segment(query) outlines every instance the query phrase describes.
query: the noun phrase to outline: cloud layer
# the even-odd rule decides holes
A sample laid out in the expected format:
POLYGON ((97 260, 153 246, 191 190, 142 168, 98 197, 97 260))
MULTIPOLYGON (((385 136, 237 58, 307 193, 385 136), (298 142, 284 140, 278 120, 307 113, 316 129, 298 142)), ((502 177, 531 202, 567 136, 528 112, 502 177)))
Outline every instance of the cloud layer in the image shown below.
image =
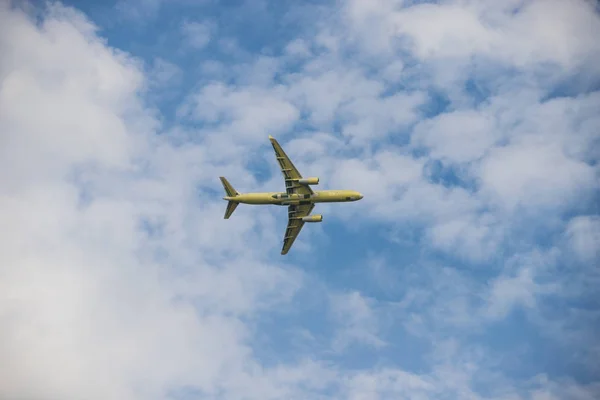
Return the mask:
MULTIPOLYGON (((121 26, 104 32, 91 22, 96 14, 56 3, 40 9, 22 4, 0 4, 0 368, 0 398, 173 399, 216 398, 230 399, 329 398, 368 399, 592 399, 600 397, 597 289, 600 265, 598 91, 600 16, 590 1, 443 1, 436 3, 357 0, 301 7, 287 2, 243 2, 239 9, 175 2, 165 18, 176 30, 146 19, 154 43, 145 43, 121 26), (283 184, 266 139, 268 133, 277 136, 304 175, 319 176, 326 187, 354 188, 366 194, 364 200, 351 206, 318 206, 329 222, 305 229, 288 258, 278 256, 285 221, 280 209, 239 207, 231 221, 225 221, 218 176, 228 176, 238 191, 275 190, 283 184), (260 17, 261 30, 238 32, 227 18, 241 10, 260 17), (155 48, 151 57, 135 45, 114 45, 127 37, 140 48, 155 48)), ((161 3, 126 1, 105 12, 134 19, 158 13, 161 3)))

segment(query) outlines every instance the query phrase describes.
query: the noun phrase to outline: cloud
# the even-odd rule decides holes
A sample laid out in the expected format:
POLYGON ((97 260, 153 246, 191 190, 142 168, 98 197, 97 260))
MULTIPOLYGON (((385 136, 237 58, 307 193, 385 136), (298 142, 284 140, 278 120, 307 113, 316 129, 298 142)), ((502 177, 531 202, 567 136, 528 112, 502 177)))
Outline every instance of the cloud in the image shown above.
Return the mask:
POLYGON ((518 275, 514 277, 500 277, 494 280, 491 290, 488 309, 489 315, 494 318, 504 317, 515 305, 521 305, 525 307, 535 307, 535 295, 536 285, 532 279, 531 272, 529 269, 525 268, 518 272, 518 275))
POLYGON ((198 22, 196 21, 184 21, 181 27, 181 31, 187 44, 195 49, 201 49, 207 46, 209 43, 214 30, 216 29, 215 24, 209 21, 198 22))
POLYGON ((495 130, 493 118, 475 110, 463 110, 450 113, 446 113, 424 121, 417 125, 411 138, 416 145, 425 147, 431 151, 431 157, 442 160, 446 160, 451 163, 466 163, 475 161, 484 156, 486 151, 490 149, 499 138, 494 137, 495 130))
POLYGON ((351 379, 347 385, 346 397, 353 400, 379 398, 385 398, 389 396, 409 396, 415 399, 427 399, 435 384, 426 378, 416 375, 397 370, 384 370, 379 371, 359 373, 351 379))
POLYGON ((37 31, 25 16, 2 8, 2 17, 5 22, 3 38, 7 38, 11 34, 19 34, 19 42, 3 40, 2 49, 5 55, 2 69, 3 83, 1 96, 3 129, 6 133, 7 145, 3 147, 5 189, 16 188, 42 181, 53 176, 63 176, 71 164, 96 162, 115 167, 125 167, 136 140, 135 136, 127 134, 128 118, 135 118, 135 123, 150 128, 154 125, 153 119, 143 114, 139 103, 130 95, 141 85, 143 77, 134 60, 121 53, 106 49, 101 41, 94 39, 95 28, 89 25, 82 16, 69 9, 50 7, 48 21, 37 31), (31 165, 29 157, 39 162, 41 166, 31 165), (81 56, 70 60, 72 51, 81 56), (70 118, 76 108, 79 118, 70 118), (32 48, 29 52, 23 51, 22 46, 32 48), (51 134, 60 131, 60 136, 51 134), (25 109, 21 105, 28 104, 25 109))
MULTIPOLYGON (((5 361, 0 368, 0 397, 160 398, 173 387, 192 385, 204 393, 216 393, 235 376, 256 375, 245 368, 254 364, 248 342, 251 333, 240 318, 283 301, 301 285, 301 274, 264 264, 246 253, 244 264, 221 258, 219 251, 233 250, 221 236, 245 244, 243 237, 253 225, 239 222, 236 228, 189 241, 199 225, 210 232, 212 205, 188 197, 195 174, 182 169, 200 151, 172 152, 168 143, 153 139, 158 124, 139 96, 145 80, 139 61, 106 46, 94 33, 96 28, 76 11, 54 4, 37 27, 24 13, 3 7, 0 16, 4 39, 1 44, 3 85, 0 91, 3 177, 0 220, 12 229, 2 231, 0 316, 0 357, 5 361), (198 252, 198 244, 213 251, 198 252), (253 274, 244 277, 242 266, 253 274), (170 165, 167 176, 161 166, 170 165)), ((257 394, 268 389, 254 386, 257 394)))
MULTIPOLYGON (((260 138, 264 140, 265 132, 269 132, 274 135, 290 128, 299 117, 299 110, 284 98, 277 90, 268 91, 260 87, 250 87, 239 89, 219 83, 214 83, 203 87, 199 93, 191 97, 188 103, 180 109, 180 116, 208 124, 218 123, 219 127, 215 131, 220 131, 218 141, 224 140, 225 134, 235 135, 238 140, 250 141, 254 142, 260 138)), ((227 149, 222 149, 225 153, 227 149)))
POLYGON ((154 61, 148 74, 149 76, 148 78, 151 84, 157 87, 163 87, 167 85, 171 85, 179 83, 181 79, 182 71, 178 66, 168 61, 161 58, 156 58, 154 61))
POLYGON ((600 218, 597 216, 580 216, 572 219, 569 224, 566 230, 566 234, 570 245, 574 253, 581 261, 593 263, 598 261, 600 246, 600 218))
POLYGON ((440 250, 458 255, 464 259, 476 262, 487 261, 495 257, 497 249, 501 246, 503 233, 502 223, 492 214, 480 214, 482 215, 462 216, 439 223, 431 227, 428 231, 428 237, 434 247, 440 250))
POLYGON ((533 206, 557 206, 566 204, 576 199, 595 186, 595 175, 594 168, 582 162, 568 158, 556 145, 543 143, 533 140, 525 139, 520 143, 497 149, 483 162, 481 177, 486 189, 494 192, 493 197, 499 200, 508 208, 512 208, 518 205, 533 206))
POLYGON ((529 1, 513 0, 495 4, 478 1, 447 1, 439 3, 418 3, 402 7, 402 3, 394 1, 380 1, 367 6, 360 0, 349 3, 347 15, 349 22, 358 27, 357 32, 363 33, 367 28, 367 21, 376 19, 381 26, 361 38, 365 45, 371 45, 377 40, 383 42, 377 47, 391 51, 394 37, 402 37, 409 41, 411 50, 418 58, 425 60, 431 59, 460 58, 467 61, 471 55, 480 55, 518 66, 524 66, 545 62, 554 62, 568 69, 586 60, 590 53, 597 57, 599 48, 592 33, 600 28, 591 2, 583 1, 568 3, 558 1, 529 1))
POLYGON ((138 22, 142 22, 154 19, 158 14, 162 4, 162 0, 119 0, 115 6, 117 10, 129 19, 134 20, 138 22))
POLYGON ((377 336, 377 317, 368 299, 364 298, 361 294, 357 292, 335 295, 332 299, 332 308, 335 318, 339 320, 340 329, 334 341, 333 348, 338 351, 342 350, 347 346, 355 342, 377 347, 380 347, 386 344, 377 336))
MULTIPOLYGON (((595 32, 600 20, 589 1, 437 2, 355 1, 289 10, 285 5, 263 2, 258 7, 277 16, 307 21, 303 28, 267 45, 252 35, 214 29, 221 11, 207 7, 201 19, 188 19, 189 12, 166 18, 199 54, 168 52, 142 60, 108 45, 99 31, 81 12, 55 3, 34 18, 7 6, 0 8, 0 141, 0 226, 0 294, 0 359, 0 397, 62 398, 81 397, 126 399, 151 398, 468 398, 477 399, 594 398, 600 392, 591 359, 598 354, 593 332, 597 330, 596 274, 598 164, 596 66, 599 54, 595 32), (305 229, 295 257, 277 258, 283 229, 278 210, 239 206, 233 220, 224 224, 219 175, 231 176, 239 190, 276 190, 282 179, 266 143, 266 134, 276 135, 305 175, 318 175, 326 186, 358 189, 366 195, 357 207, 318 206, 335 218, 316 235, 305 229), (163 108, 177 110, 174 121, 165 121, 163 108), (165 95, 179 81, 182 94, 165 95), (362 268, 376 254, 380 266, 362 268), (556 354, 559 362, 541 355, 556 354)), ((150 36, 130 48, 141 53, 155 38, 150 36)), ((162 5, 154 1, 145 11, 155 15, 162 5)))

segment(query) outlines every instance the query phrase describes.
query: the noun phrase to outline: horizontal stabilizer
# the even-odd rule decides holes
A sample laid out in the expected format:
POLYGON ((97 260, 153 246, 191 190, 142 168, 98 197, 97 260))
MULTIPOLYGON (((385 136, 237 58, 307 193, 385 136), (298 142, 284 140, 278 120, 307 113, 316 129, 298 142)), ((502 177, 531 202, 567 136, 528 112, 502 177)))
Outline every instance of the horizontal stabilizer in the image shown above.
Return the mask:
POLYGON ((225 213, 224 219, 229 219, 229 218, 233 213, 239 204, 238 202, 230 201, 228 201, 227 207, 225 213))
POLYGON ((220 177, 221 182, 228 197, 234 197, 238 195, 240 195, 239 194, 227 180, 225 177, 220 177))

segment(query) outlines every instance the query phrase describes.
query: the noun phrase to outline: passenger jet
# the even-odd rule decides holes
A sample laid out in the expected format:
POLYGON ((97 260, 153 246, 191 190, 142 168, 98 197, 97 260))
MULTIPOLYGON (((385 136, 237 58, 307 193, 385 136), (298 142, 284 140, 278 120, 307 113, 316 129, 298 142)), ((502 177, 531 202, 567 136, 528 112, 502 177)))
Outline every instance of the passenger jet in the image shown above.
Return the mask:
POLYGON ((319 177, 303 178, 277 141, 272 137, 268 137, 274 149, 276 157, 284 177, 286 192, 248 193, 238 193, 225 177, 219 177, 227 194, 223 199, 228 201, 224 217, 226 220, 230 217, 240 203, 256 205, 271 205, 288 206, 288 222, 283 241, 282 255, 287 254, 301 230, 305 222, 322 222, 323 216, 319 214, 310 215, 316 203, 327 202, 347 202, 361 200, 364 196, 357 191, 341 190, 331 190, 313 191, 310 186, 319 184, 319 177))

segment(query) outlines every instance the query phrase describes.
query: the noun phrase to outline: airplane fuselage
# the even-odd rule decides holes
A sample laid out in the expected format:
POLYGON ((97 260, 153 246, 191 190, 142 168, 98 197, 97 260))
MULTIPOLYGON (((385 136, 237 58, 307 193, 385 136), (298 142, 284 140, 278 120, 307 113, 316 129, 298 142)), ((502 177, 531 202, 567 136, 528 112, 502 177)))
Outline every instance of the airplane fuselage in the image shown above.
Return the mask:
POLYGON ((234 197, 224 197, 223 200, 229 200, 245 204, 262 205, 279 205, 283 206, 316 203, 339 202, 348 202, 360 200, 364 197, 357 191, 344 190, 323 190, 319 191, 314 191, 314 194, 291 194, 289 195, 285 192, 246 193, 238 195, 234 197))
POLYGON ((278 143, 273 137, 268 136, 274 150, 277 162, 283 175, 286 192, 246 193, 239 193, 224 176, 219 177, 223 186, 226 197, 222 198, 228 202, 223 219, 229 219, 240 203, 252 205, 270 205, 287 206, 287 224, 284 235, 281 255, 287 254, 300 232, 305 223, 318 223, 323 221, 323 216, 319 214, 310 214, 315 207, 315 203, 329 203, 352 202, 363 199, 363 195, 357 191, 345 190, 320 190, 316 191, 309 186, 319 185, 319 177, 303 177, 278 143))

